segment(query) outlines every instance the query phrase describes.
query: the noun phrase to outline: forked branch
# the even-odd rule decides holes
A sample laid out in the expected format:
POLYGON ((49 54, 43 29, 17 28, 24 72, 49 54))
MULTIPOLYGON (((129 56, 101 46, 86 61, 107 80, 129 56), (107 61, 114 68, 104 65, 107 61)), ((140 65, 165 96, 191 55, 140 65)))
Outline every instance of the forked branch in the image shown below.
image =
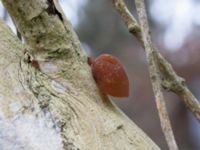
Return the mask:
POLYGON ((162 129, 170 149, 178 149, 174 137, 167 112, 162 91, 162 87, 166 89, 175 93, 182 98, 184 103, 197 119, 200 122, 200 105, 197 99, 193 95, 190 91, 185 84, 184 80, 176 74, 172 67, 162 56, 152 44, 151 38, 149 33, 149 27, 147 19, 145 6, 144 4, 144 0, 135 0, 139 23, 137 21, 132 14, 131 14, 123 0, 113 0, 114 7, 118 12, 127 26, 131 34, 135 36, 140 43, 143 48, 144 48, 148 64, 151 80, 153 87, 155 97, 158 111, 161 123, 162 129), (161 79, 161 74, 164 79, 165 80, 161 79))
MULTIPOLYGON (((156 60, 159 67, 160 72, 164 77, 164 79, 162 81, 162 86, 163 88, 175 93, 176 94, 180 97, 181 97, 184 103, 190 111, 191 111, 198 121, 200 121, 200 104, 196 97, 194 96, 188 88, 184 81, 184 79, 178 76, 174 70, 169 62, 156 50, 155 49, 153 54, 156 60)), ((126 24, 131 34, 133 34, 133 36, 135 36, 142 46, 143 48, 143 42, 141 34, 141 28, 138 24, 136 20, 131 14, 128 10, 123 0, 113 0, 113 2, 114 6, 123 20, 126 24), (134 26, 130 24, 134 24, 135 25, 135 29, 133 29, 134 26), (127 21, 127 18, 129 18, 129 21, 127 21), (128 11, 129 13, 126 12, 128 11), (131 32, 134 31, 136 32, 131 32)))

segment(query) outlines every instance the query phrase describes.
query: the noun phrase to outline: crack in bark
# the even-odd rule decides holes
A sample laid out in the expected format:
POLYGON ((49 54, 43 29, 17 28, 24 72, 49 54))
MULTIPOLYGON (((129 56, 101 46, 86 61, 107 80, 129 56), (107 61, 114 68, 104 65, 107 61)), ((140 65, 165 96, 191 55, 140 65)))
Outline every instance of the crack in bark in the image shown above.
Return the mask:
POLYGON ((56 9, 56 8, 54 4, 54 1, 52 0, 47 0, 47 2, 48 8, 46 10, 49 15, 58 15, 58 17, 59 17, 62 22, 63 20, 62 14, 56 9))

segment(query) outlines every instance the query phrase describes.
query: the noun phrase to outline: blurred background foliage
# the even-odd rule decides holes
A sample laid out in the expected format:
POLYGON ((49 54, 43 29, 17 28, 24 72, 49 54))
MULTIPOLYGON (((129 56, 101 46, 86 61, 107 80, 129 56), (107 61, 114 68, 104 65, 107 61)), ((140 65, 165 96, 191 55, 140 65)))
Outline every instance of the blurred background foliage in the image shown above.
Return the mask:
MULTIPOLYGON (((136 40, 128 31, 121 19, 112 6, 112 1, 104 0, 60 0, 62 6, 68 18, 71 22, 79 37, 83 47, 89 57, 95 57, 103 53, 109 53, 119 58, 127 70, 130 82, 130 97, 121 99, 112 97, 112 100, 140 127, 164 150, 166 150, 167 146, 161 129, 154 99, 144 52, 136 40)), ((198 15, 200 12, 200 2, 196 0, 149 0, 147 3, 147 9, 152 38, 153 41, 159 50, 167 59, 171 63, 178 74, 186 79, 186 83, 197 98, 200 99, 200 41, 199 43, 200 32, 199 28, 200 22, 200 18, 198 15)), ((165 98, 173 129, 178 145, 181 150, 196 150, 200 149, 200 125, 186 108, 178 97, 172 93, 165 92, 165 98)), ((134 16, 137 17, 135 10, 134 1, 130 0, 126 0, 127 5, 134 16)), ((1 15, 9 23, 9 19, 4 11, 2 11, 1 15)), ((10 23, 11 28, 15 29, 10 23)))

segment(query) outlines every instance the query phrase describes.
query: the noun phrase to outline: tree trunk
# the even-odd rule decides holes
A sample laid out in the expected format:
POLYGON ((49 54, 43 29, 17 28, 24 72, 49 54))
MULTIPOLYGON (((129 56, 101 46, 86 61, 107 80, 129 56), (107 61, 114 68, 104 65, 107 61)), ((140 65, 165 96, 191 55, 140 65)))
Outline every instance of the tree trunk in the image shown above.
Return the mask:
POLYGON ((87 63, 87 57, 81 47, 79 41, 70 24, 62 13, 57 1, 47 0, 2 0, 6 8, 10 14, 17 28, 25 40, 25 44, 18 40, 17 38, 5 24, 3 21, 0 21, 0 101, 0 124, 2 137, 0 137, 0 149, 5 149, 52 150, 64 149, 69 150, 115 150, 154 149, 160 149, 147 135, 119 110, 110 100, 107 96, 102 94, 98 89, 93 79, 89 65, 87 63))

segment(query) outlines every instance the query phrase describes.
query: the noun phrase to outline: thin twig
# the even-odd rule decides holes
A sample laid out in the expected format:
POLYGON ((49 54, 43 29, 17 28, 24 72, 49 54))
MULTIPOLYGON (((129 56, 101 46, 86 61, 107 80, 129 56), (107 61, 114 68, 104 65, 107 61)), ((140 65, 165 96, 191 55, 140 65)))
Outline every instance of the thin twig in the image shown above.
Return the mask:
POLYGON ((190 108, 190 110, 197 119, 199 122, 200 120, 200 106, 199 102, 196 98, 187 87, 185 83, 185 80, 177 75, 170 64, 158 53, 157 54, 156 52, 159 65, 164 77, 163 84, 162 82, 163 87, 175 93, 180 97, 181 97, 184 103, 189 110, 190 108))
MULTIPOLYGON (((163 88, 173 92, 177 94, 181 99, 187 107, 193 114, 200 123, 200 104, 199 102, 184 83, 182 78, 177 75, 171 66, 171 65, 168 61, 163 58, 161 54, 157 51, 153 51, 156 53, 154 53, 155 57, 157 60, 159 68, 162 74, 165 78, 162 83, 163 88), (182 92, 179 91, 181 90, 182 92)), ((118 12, 127 26, 131 34, 133 34, 137 39, 140 43, 143 48, 144 46, 141 37, 141 30, 136 20, 131 14, 127 8, 123 0, 113 0, 113 3, 115 8, 118 12), (135 27, 135 29, 131 29, 134 27, 135 27), (134 25, 129 25, 129 24, 133 24, 134 25), (135 31, 136 32, 131 32, 131 31, 135 31), (128 20, 126 19, 129 18, 128 20)))
MULTIPOLYGON (((199 122, 200 120, 200 104, 198 100, 196 98, 191 92, 186 85, 183 78, 179 77, 175 72, 172 67, 170 63, 152 46, 152 47, 154 50, 152 51, 152 55, 154 55, 154 59, 157 60, 157 66, 159 66, 159 70, 162 74, 164 78, 162 82, 162 86, 163 88, 173 92, 177 94, 182 99, 184 103, 187 107, 192 113, 196 118, 199 122)), ((129 11, 125 4, 123 0, 113 0, 113 3, 115 8, 118 12, 126 24, 128 28, 130 33, 134 35, 140 43, 143 48, 145 48, 142 37, 141 28, 138 24, 136 20, 129 11)), ((159 106, 158 102, 157 104, 157 108, 159 106)), ((140 3, 144 2, 142 0, 142 2, 138 1, 140 3)))
MULTIPOLYGON (((163 94, 162 91, 162 82, 160 74, 160 71, 154 54, 156 50, 153 47, 149 33, 149 27, 146 14, 145 8, 144 1, 138 0, 136 0, 136 5, 140 26, 139 26, 134 18, 130 13, 126 7, 126 6, 123 0, 114 0, 114 5, 117 9, 120 15, 123 14, 122 16, 123 20, 127 20, 128 17, 128 21, 125 21, 126 25, 127 24, 132 20, 132 24, 135 24, 137 28, 140 27, 140 30, 135 30, 133 31, 137 31, 136 38, 140 38, 139 41, 142 42, 142 45, 144 48, 148 64, 150 75, 151 80, 155 97, 157 107, 162 129, 164 134, 170 150, 176 150, 178 149, 173 133, 169 118, 167 112, 163 94)), ((129 26, 128 24, 129 31, 131 31, 129 26)), ((135 34, 131 32, 131 33, 135 35, 135 34)))
POLYGON ((113 0, 113 3, 115 8, 118 12, 127 26, 130 33, 131 33, 138 39, 140 43, 144 43, 142 42, 141 29, 136 19, 132 16, 130 12, 126 6, 126 5, 123 1, 119 0, 113 0))
POLYGON ((158 64, 157 63, 154 53, 155 53, 156 49, 153 48, 152 41, 149 32, 149 28, 144 1, 145 0, 135 0, 136 7, 139 20, 143 39, 146 56, 150 73, 151 80, 155 97, 157 107, 160 119, 162 129, 164 134, 170 150, 176 150, 178 149, 173 133, 169 118, 167 113, 166 106, 164 99, 164 97, 162 91, 162 81, 158 64))

